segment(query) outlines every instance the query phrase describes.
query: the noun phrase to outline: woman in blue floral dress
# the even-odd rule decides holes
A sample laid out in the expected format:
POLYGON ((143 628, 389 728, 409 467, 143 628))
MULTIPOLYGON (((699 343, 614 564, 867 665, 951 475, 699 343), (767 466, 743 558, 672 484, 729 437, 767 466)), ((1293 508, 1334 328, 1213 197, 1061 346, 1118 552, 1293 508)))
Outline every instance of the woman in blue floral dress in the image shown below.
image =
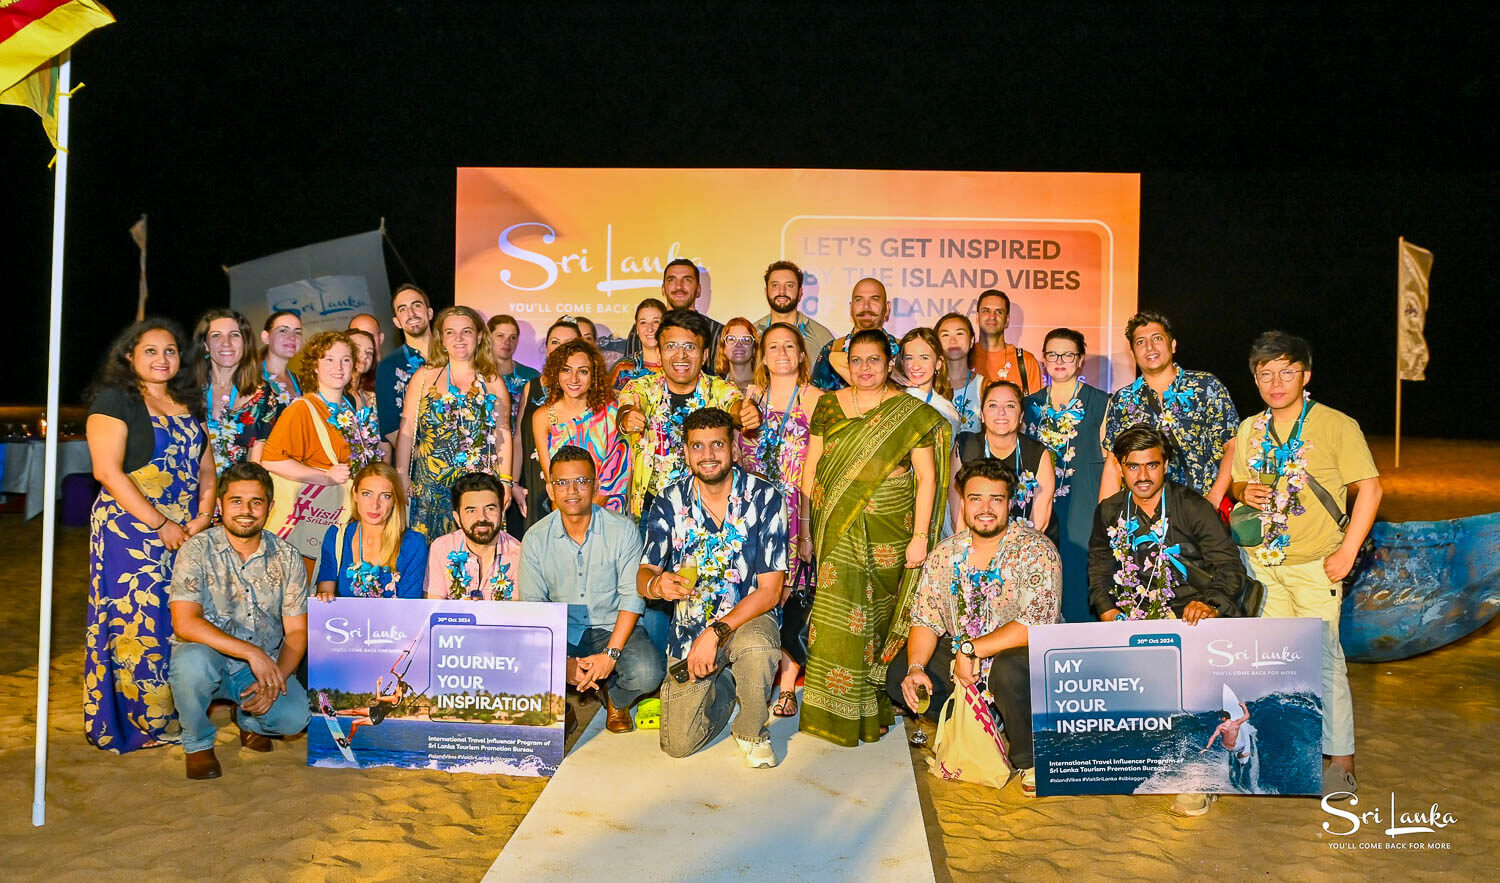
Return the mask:
POLYGON ((213 513, 216 467, 201 424, 202 399, 191 372, 180 371, 183 334, 174 322, 149 318, 127 328, 108 349, 92 391, 86 431, 94 472, 104 486, 92 508, 90 527, 90 578, 84 674, 85 735, 91 744, 119 754, 176 740, 178 730, 168 678, 171 624, 167 600, 174 554, 186 539, 208 527, 213 513))

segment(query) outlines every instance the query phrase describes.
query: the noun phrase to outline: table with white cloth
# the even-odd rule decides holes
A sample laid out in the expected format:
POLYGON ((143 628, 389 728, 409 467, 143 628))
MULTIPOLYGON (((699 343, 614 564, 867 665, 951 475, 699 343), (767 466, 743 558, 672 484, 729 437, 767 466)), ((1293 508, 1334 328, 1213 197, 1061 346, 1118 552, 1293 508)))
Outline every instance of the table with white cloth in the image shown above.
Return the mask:
MULTIPOLYGON (((28 520, 40 514, 45 504, 44 489, 45 442, 40 439, 5 443, 3 447, 3 476, 0 480, 0 492, 8 494, 25 494, 25 516, 28 520)), ((55 486, 51 489, 55 499, 60 496, 62 479, 67 475, 92 472, 92 465, 87 443, 84 439, 58 442, 58 457, 55 486)))

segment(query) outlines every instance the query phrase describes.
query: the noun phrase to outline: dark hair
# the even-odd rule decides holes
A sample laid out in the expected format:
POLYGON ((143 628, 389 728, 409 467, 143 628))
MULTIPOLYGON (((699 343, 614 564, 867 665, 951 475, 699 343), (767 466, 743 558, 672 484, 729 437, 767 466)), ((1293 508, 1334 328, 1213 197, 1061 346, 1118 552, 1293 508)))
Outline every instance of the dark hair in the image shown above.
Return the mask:
POLYGON ((161 330, 172 336, 179 353, 180 365, 178 372, 167 381, 167 391, 172 400, 188 409, 191 415, 200 420, 204 418, 204 399, 191 371, 185 370, 184 335, 180 326, 172 320, 160 317, 149 317, 129 325, 112 341, 101 362, 86 397, 91 402, 108 389, 118 389, 132 401, 142 401, 141 382, 130 360, 135 347, 146 333, 161 330))
POLYGON ((581 333, 575 320, 569 316, 565 318, 559 318, 549 325, 542 339, 542 345, 544 350, 547 341, 555 330, 561 327, 570 328, 581 337, 581 333))
POLYGON ((1219 713, 1221 720, 1229 720, 1232 716, 1226 711, 1221 709, 1219 713))
POLYGON ((1012 466, 1004 460, 991 457, 981 457, 965 463, 959 470, 954 479, 955 486, 962 496, 968 482, 975 477, 1004 483, 1008 494, 1016 487, 1017 477, 1012 466))
POLYGON ((980 400, 981 410, 992 392, 999 388, 1008 388, 1015 396, 1024 409, 1026 395, 1017 384, 1008 380, 995 380, 984 384, 980 400))
POLYGON ((1011 301, 1008 295, 1003 291, 996 289, 986 289, 979 294, 975 303, 976 310, 985 298, 990 297, 998 297, 1005 301, 1007 313, 1011 308, 1011 301))
POLYGON ((507 324, 517 328, 519 331, 519 324, 515 318, 507 314, 497 314, 488 319, 486 325, 487 330, 492 333, 500 325, 507 324))
POLYGON ((932 327, 934 331, 940 332, 942 324, 951 320, 955 320, 962 323, 971 340, 971 344, 966 361, 968 368, 972 369, 975 356, 973 343, 975 338, 975 330, 972 322, 966 315, 956 312, 950 312, 942 316, 932 327))
MULTIPOLYGON (((370 341, 373 352, 370 368, 362 374, 357 374, 350 384, 349 389, 365 392, 375 392, 375 377, 377 373, 380 357, 379 348, 374 336, 364 329, 349 328, 344 333, 349 339, 353 350, 353 339, 355 335, 363 336, 370 341)), ((353 351, 352 356, 357 368, 358 353, 353 351)))
POLYGON ((1170 340, 1176 340, 1170 321, 1165 316, 1155 311, 1143 310, 1137 312, 1128 319, 1125 328, 1125 336, 1128 343, 1133 344, 1133 338, 1134 332, 1144 325, 1155 323, 1161 326, 1170 340))
POLYGON ((495 493, 498 498, 503 498, 502 485, 496 477, 488 472, 476 471, 470 471, 459 476, 451 487, 450 492, 453 511, 459 511, 462 498, 465 493, 489 491, 495 493))
POLYGON ((885 354, 888 360, 891 358, 890 351, 890 339, 885 331, 881 329, 866 329, 855 332, 849 339, 848 349, 851 353, 855 345, 872 343, 879 346, 885 354))
POLYGON ((578 316, 574 318, 575 325, 579 327, 580 335, 582 334, 582 325, 586 323, 597 333, 597 324, 590 318, 583 316, 578 316))
POLYGON ((730 415, 721 408, 713 407, 703 407, 686 416, 683 423, 682 436, 684 443, 692 431, 723 429, 732 441, 734 424, 730 415))
POLYGON ((597 468, 591 455, 584 448, 574 445, 568 444, 560 447, 550 456, 550 464, 554 470, 560 463, 577 462, 587 463, 591 472, 596 472, 597 468))
POLYGON ((1300 364, 1304 370, 1310 370, 1312 366, 1312 355, 1310 346, 1305 339, 1276 330, 1261 333, 1251 345, 1249 361, 1252 374, 1266 363, 1282 358, 1293 364, 1300 364))
POLYGON ((601 413, 614 397, 602 355, 594 345, 581 337, 561 344, 547 356, 541 374, 541 384, 550 402, 556 402, 564 398, 559 373, 572 356, 580 353, 588 356, 591 372, 590 381, 585 393, 585 398, 588 408, 595 413, 601 413))
POLYGON ((269 314, 263 325, 263 332, 270 332, 277 319, 284 316, 289 316, 298 318, 301 323, 300 312, 293 310, 278 310, 269 314))
POLYGON ((668 312, 671 308, 660 299, 653 297, 648 297, 639 302, 634 311, 633 318, 638 320, 642 310, 648 308, 654 308, 664 315, 668 312))
POLYGON ((769 285, 769 277, 774 271, 783 270, 791 271, 796 278, 798 290, 802 288, 805 276, 804 271, 793 262, 786 260, 777 260, 769 265, 764 274, 763 279, 763 283, 769 285))
POLYGON ((391 299, 393 307, 396 299, 400 294, 406 291, 410 291, 414 292, 420 296, 426 306, 430 309, 431 305, 430 299, 425 291, 416 285, 411 283, 403 283, 392 290, 391 299))
POLYGON ((222 500, 232 482, 255 481, 260 485, 266 497, 268 504, 274 501, 274 485, 268 471, 258 463, 246 460, 231 465, 218 477, 217 497, 222 500))
POLYGON ((663 281, 665 284, 667 272, 674 266, 685 266, 692 269, 695 281, 701 284, 701 280, 698 267, 692 260, 684 258, 678 258, 667 263, 663 269, 663 281))
POLYGON ((1048 343, 1054 339, 1063 339, 1068 340, 1075 344, 1081 357, 1087 353, 1084 335, 1080 332, 1070 328, 1054 328, 1046 334, 1043 344, 1044 351, 1048 343))
POLYGON ((700 348, 707 347, 710 330, 706 318, 695 310, 689 309, 673 309, 666 312, 658 329, 658 342, 663 333, 670 328, 677 328, 686 330, 695 335, 698 340, 700 348))
POLYGON ((208 387, 212 378, 211 360, 207 344, 207 336, 211 323, 221 319, 233 319, 243 339, 243 352, 232 379, 233 384, 239 389, 247 392, 254 389, 261 380, 258 351, 250 324, 242 314, 235 310, 224 308, 211 308, 198 318, 193 333, 191 350, 187 360, 191 362, 195 381, 199 386, 208 387))
POLYGON ((1164 458, 1170 459, 1173 449, 1170 439, 1158 429, 1146 424, 1136 424, 1121 432, 1116 438, 1112 446, 1112 451, 1117 461, 1122 462, 1129 453, 1157 448, 1162 450, 1164 458))

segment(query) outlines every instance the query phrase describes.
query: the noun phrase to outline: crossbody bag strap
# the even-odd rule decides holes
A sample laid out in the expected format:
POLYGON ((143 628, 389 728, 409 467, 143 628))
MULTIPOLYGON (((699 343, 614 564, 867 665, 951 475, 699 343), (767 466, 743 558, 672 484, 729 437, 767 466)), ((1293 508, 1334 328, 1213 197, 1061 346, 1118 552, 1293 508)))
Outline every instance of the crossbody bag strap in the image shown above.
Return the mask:
MULTIPOLYGON (((1313 476, 1310 469, 1304 470, 1307 485, 1333 520, 1340 531, 1345 531, 1350 520, 1349 514, 1344 512, 1330 492, 1313 476)), ((1275 429, 1273 420, 1267 420, 1267 427, 1271 438, 1279 448, 1283 443, 1275 429)))
POLYGON ((326 421, 317 411, 316 407, 306 398, 300 399, 312 413, 314 427, 325 454, 331 465, 336 465, 339 461, 331 444, 331 440, 326 427, 326 421))
POLYGON ((1016 344, 1017 363, 1020 380, 1020 386, 1023 396, 1029 394, 1027 388, 1027 376, 1025 358, 1027 354, 1025 350, 1016 344))

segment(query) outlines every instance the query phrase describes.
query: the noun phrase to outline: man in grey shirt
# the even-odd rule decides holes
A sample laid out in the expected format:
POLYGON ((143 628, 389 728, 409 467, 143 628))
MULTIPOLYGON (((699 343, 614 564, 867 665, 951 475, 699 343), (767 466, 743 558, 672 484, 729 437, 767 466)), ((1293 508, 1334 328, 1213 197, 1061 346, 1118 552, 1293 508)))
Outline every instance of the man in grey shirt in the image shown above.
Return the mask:
POLYGON ((526 532, 522 547, 518 597, 525 601, 568 603, 567 682, 581 692, 597 687, 604 696, 607 711, 606 728, 614 734, 633 730, 630 707, 637 699, 659 687, 665 674, 665 659, 638 621, 646 605, 636 590, 636 574, 643 550, 638 529, 633 520, 595 505, 596 467, 587 450, 566 444, 552 456, 547 488, 554 510, 526 532))
POLYGON ((770 264, 764 275, 765 295, 770 312, 755 323, 757 331, 762 336, 772 323, 783 323, 793 326, 804 341, 810 368, 813 360, 817 359, 822 350, 835 337, 829 329, 800 310, 805 274, 794 262, 779 260, 770 264))
POLYGON ((217 728, 206 715, 211 702, 224 698, 236 703, 241 745, 257 752, 272 751, 270 736, 294 734, 305 729, 310 716, 306 692, 294 674, 306 651, 308 586, 301 556, 292 545, 263 530, 272 500, 272 481, 263 466, 247 461, 232 466, 219 478, 218 497, 223 523, 191 537, 178 552, 168 596, 174 632, 169 679, 183 732, 188 779, 218 778, 222 771, 213 749, 217 728))

